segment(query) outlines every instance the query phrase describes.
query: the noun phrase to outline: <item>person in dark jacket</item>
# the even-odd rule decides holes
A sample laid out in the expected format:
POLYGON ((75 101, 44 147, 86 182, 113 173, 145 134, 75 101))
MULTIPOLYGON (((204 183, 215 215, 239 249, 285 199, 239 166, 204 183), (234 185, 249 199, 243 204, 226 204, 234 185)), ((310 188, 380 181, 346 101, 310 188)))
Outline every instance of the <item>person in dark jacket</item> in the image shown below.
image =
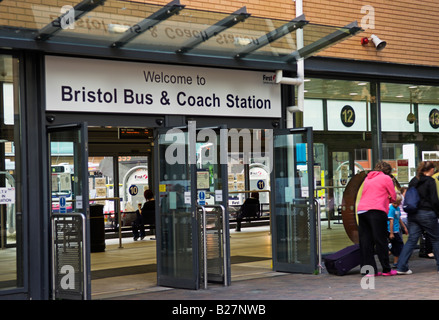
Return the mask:
POLYGON ((144 197, 146 201, 142 207, 139 202, 139 208, 136 212, 136 219, 133 223, 132 226, 134 241, 137 241, 140 235, 141 240, 143 240, 145 236, 145 224, 151 225, 155 227, 155 204, 154 195, 151 190, 145 190, 144 197))
POLYGON ((241 223, 243 218, 248 217, 258 217, 260 213, 260 209, 259 194, 258 192, 252 192, 249 198, 246 199, 239 212, 236 221, 237 221, 236 230, 237 232, 241 231, 241 223))
POLYGON ((436 261, 438 273, 439 271, 439 226, 438 222, 439 212, 439 200, 435 180, 431 177, 435 172, 435 167, 433 162, 429 161, 423 161, 418 165, 417 174, 409 183, 409 187, 416 187, 420 197, 417 213, 408 214, 408 223, 409 237, 402 251, 398 262, 397 269, 398 274, 411 274, 412 272, 408 267, 408 261, 423 231, 427 234, 432 244, 433 251, 436 261))

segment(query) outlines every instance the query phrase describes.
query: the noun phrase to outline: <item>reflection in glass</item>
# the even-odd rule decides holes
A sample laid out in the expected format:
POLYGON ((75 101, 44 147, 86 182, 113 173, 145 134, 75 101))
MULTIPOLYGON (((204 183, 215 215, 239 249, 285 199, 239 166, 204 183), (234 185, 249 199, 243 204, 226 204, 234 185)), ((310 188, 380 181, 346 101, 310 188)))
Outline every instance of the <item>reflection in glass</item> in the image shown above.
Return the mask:
POLYGON ((304 122, 306 126, 312 126, 314 130, 314 172, 316 191, 315 198, 319 202, 321 215, 322 253, 334 252, 352 244, 343 227, 341 213, 343 202, 343 194, 347 185, 353 176, 358 172, 372 169, 371 138, 371 105, 374 100, 369 82, 361 81, 352 81, 332 79, 307 78, 305 82, 305 101, 304 122))
POLYGON ((21 146, 20 135, 20 115, 18 77, 18 60, 9 55, 0 55, 0 115, 2 118, 0 122, 0 189, 2 196, 0 204, 0 289, 8 289, 23 286, 23 264, 22 224, 21 215, 16 214, 22 212, 21 197, 21 155, 20 150, 21 146))
POLYGON ((126 157, 119 157, 119 181, 122 187, 120 190, 120 195, 122 196, 121 209, 128 212, 137 210, 138 204, 143 204, 145 200, 143 195, 145 190, 149 189, 148 164, 148 159, 146 156, 142 157, 140 156, 136 157, 132 156, 126 157), (133 186, 137 187, 137 190, 129 190, 133 186))
POLYGON ((51 191, 51 203, 52 213, 59 213, 78 212, 82 213, 83 206, 82 195, 82 187, 81 178, 84 173, 82 170, 88 170, 84 168, 78 163, 78 155, 81 154, 78 149, 81 142, 80 134, 80 130, 53 131, 49 134, 51 155, 51 179, 50 183, 51 191), (66 205, 59 206, 61 197, 65 197, 66 205))
POLYGON ((190 201, 185 201, 185 193, 190 191, 190 168, 186 156, 188 151, 187 140, 187 133, 178 130, 160 136, 159 147, 160 159, 159 196, 160 206, 161 242, 160 246, 161 264, 161 277, 177 278, 183 281, 186 279, 191 281, 194 275, 193 271, 192 232, 192 223, 191 206, 190 201))
POLYGON ((393 125, 387 127, 387 121, 383 120, 383 159, 389 162, 394 169, 394 174, 402 186, 407 186, 410 179, 414 177, 416 173, 416 168, 420 161, 430 160, 439 163, 439 144, 437 139, 439 118, 439 87, 435 86, 410 84, 390 83, 381 83, 382 114, 386 119, 393 118, 393 125))
POLYGON ((306 136, 295 134, 294 136, 288 135, 275 136, 274 142, 275 158, 275 176, 276 192, 275 199, 276 207, 275 211, 276 217, 276 225, 277 261, 281 263, 311 264, 310 231, 310 225, 309 198, 308 177, 306 145, 306 136))
POLYGON ((96 200, 100 198, 108 198, 119 197, 119 193, 115 193, 113 165, 113 157, 89 157, 88 161, 89 171, 89 193, 90 205, 96 204, 103 205, 105 224, 105 228, 112 229, 116 229, 118 225, 118 217, 116 209, 117 203, 113 200, 96 200))

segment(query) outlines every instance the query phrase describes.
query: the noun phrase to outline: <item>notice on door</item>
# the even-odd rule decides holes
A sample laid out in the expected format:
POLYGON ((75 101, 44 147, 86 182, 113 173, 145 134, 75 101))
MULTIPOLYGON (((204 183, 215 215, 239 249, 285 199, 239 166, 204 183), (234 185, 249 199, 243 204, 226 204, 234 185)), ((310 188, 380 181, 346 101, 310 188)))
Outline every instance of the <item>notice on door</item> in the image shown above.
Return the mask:
POLYGON ((399 159, 401 160, 397 160, 397 178, 399 182, 409 182, 409 163, 408 159, 399 159))
POLYGON ((13 187, 3 187, 5 188, 0 188, 0 204, 14 204, 15 202, 15 188, 13 187))
POLYGON ((209 179, 210 175, 209 171, 197 171, 197 188, 198 190, 203 189, 209 189, 210 184, 209 183, 209 179))

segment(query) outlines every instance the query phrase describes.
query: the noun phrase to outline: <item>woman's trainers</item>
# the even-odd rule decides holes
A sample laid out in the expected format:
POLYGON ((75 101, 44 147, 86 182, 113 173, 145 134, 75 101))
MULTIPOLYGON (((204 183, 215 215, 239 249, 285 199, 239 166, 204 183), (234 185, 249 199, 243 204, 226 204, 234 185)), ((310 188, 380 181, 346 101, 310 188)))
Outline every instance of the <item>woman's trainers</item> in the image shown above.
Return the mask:
MULTIPOLYGON (((383 273, 379 272, 376 274, 367 274, 364 276, 368 277, 372 277, 381 276, 382 274, 383 273)), ((439 271, 438 272, 439 274, 439 271)))
POLYGON ((413 273, 410 269, 406 271, 397 271, 397 274, 402 275, 408 275, 413 273))
POLYGON ((398 274, 399 273, 395 270, 391 270, 391 271, 384 273, 383 271, 382 275, 385 276, 393 276, 398 274))

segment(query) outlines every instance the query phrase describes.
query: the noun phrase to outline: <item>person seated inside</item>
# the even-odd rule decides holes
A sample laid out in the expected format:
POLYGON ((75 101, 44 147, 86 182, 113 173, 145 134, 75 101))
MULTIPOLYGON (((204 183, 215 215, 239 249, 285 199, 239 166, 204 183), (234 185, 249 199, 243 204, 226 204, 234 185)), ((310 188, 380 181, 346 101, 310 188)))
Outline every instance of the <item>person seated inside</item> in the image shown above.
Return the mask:
POLYGON ((132 228, 134 237, 134 241, 137 241, 140 235, 141 240, 143 240, 145 236, 145 224, 149 225, 153 228, 155 228, 155 201, 153 192, 150 190, 145 190, 144 195, 146 201, 142 207, 140 203, 138 204, 139 208, 136 212, 136 217, 137 215, 136 221, 133 222, 132 228))
POLYGON ((241 231, 241 227, 242 219, 244 218, 255 217, 259 217, 260 213, 260 209, 259 194, 258 192, 252 192, 249 198, 246 199, 244 203, 241 207, 238 213, 236 221, 237 221, 236 230, 237 232, 241 231))

